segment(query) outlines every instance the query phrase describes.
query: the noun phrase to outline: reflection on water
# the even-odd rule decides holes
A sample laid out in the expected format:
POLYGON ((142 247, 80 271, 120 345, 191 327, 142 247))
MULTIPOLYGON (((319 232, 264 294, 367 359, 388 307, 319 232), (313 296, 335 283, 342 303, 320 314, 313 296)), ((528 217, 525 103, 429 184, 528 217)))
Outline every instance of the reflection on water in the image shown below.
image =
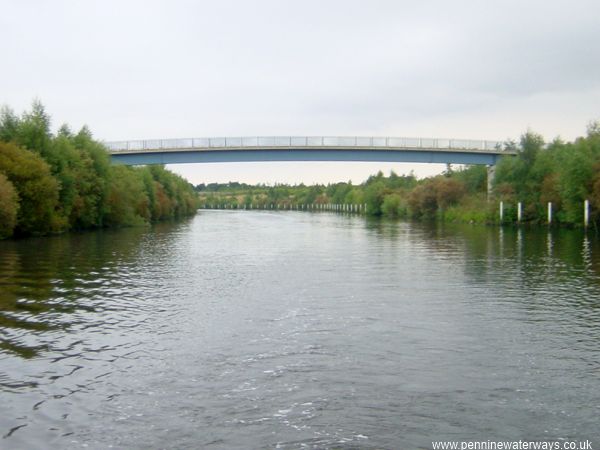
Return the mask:
MULTIPOLYGON (((128 278, 134 275, 139 269, 136 264, 145 249, 152 245, 149 234, 143 229, 127 229, 116 232, 103 232, 34 239, 0 242, 0 323, 2 327, 2 348, 26 358, 37 356, 42 352, 52 351, 57 344, 56 337, 63 336, 79 326, 102 326, 102 323, 88 323, 89 314, 101 312, 105 307, 106 297, 135 301, 135 297, 128 287, 128 278)), ((111 308, 131 308, 133 303, 126 301, 118 305, 112 304, 111 308)))
POLYGON ((591 439, 597 431, 600 397, 597 373, 600 366, 600 244, 596 235, 578 231, 446 225, 420 225, 330 214, 206 211, 187 223, 0 242, 0 448, 157 448, 301 448, 365 448, 430 447, 432 439, 591 439))

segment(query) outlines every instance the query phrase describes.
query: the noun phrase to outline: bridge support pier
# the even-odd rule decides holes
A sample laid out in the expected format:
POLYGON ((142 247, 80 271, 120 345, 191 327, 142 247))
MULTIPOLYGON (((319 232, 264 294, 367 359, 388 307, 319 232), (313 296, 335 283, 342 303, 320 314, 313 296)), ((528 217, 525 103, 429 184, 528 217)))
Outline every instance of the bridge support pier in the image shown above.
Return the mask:
POLYGON ((493 192, 493 186, 495 175, 496 166, 494 165, 488 165, 487 168, 487 191, 488 201, 491 197, 493 192))

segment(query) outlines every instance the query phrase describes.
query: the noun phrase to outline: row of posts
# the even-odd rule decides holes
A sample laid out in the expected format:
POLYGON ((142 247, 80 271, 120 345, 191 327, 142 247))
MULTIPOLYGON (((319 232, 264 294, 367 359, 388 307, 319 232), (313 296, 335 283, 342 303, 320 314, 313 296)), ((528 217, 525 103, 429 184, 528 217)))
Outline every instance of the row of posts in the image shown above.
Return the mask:
MULTIPOLYGON (((589 227, 590 207, 589 200, 585 200, 583 205, 584 211, 584 227, 589 227)), ((547 202, 547 222, 549 225, 552 224, 553 218, 553 207, 552 202, 547 202)), ((522 222, 522 213, 523 209, 522 206, 522 202, 517 202, 517 222, 520 223, 522 222)), ((502 223, 504 218, 504 202, 500 200, 499 209, 499 213, 500 223, 502 223)))
POLYGON ((259 210, 285 210, 308 211, 331 211, 351 213, 362 214, 366 213, 366 204, 282 204, 267 203, 265 204, 251 204, 234 205, 228 204, 204 204, 204 209, 228 209, 259 210))

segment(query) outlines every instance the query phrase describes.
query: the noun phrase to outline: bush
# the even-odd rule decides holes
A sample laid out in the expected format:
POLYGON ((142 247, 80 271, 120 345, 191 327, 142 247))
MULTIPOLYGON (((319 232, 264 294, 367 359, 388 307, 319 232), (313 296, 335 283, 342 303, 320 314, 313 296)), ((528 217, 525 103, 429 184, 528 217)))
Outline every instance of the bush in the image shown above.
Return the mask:
POLYGON ((16 189, 20 200, 20 206, 17 217, 16 234, 42 234, 60 230, 64 226, 56 212, 58 201, 58 182, 52 177, 48 164, 39 156, 29 151, 22 149, 11 143, 0 142, 0 169, 16 189))
POLYGON ((384 199, 381 208, 382 214, 387 217, 396 218, 406 216, 406 208, 400 195, 396 193, 392 193, 384 197, 384 199))
POLYGON ((0 239, 12 236, 12 235, 17 223, 17 217, 19 206, 17 193, 12 184, 3 173, 0 173, 0 239))

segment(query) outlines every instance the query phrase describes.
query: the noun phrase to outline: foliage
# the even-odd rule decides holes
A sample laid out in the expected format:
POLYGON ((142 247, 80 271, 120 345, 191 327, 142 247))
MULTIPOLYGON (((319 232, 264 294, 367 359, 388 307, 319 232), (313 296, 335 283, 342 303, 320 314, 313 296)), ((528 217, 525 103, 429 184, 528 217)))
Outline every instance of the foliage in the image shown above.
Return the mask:
POLYGON ((392 218, 403 217, 407 215, 407 209, 405 205, 401 196, 397 193, 393 193, 384 197, 383 202, 381 206, 381 212, 384 216, 392 218))
POLYGON ((385 181, 380 178, 373 182, 367 184, 365 191, 365 201, 367 205, 367 214, 377 216, 383 213, 382 207, 384 202, 385 197, 391 192, 387 187, 385 181))
POLYGON ((11 143, 0 143, 0 170, 10 181, 17 191, 19 198, 19 210, 15 232, 19 234, 42 234, 59 230, 62 224, 56 210, 58 203, 58 182, 51 174, 49 165, 39 156, 32 152, 22 149, 11 143))
MULTIPOLYGON (((91 132, 86 125, 75 135, 67 125, 62 125, 55 136, 50 131, 50 119, 40 102, 34 101, 31 111, 18 117, 7 107, 0 109, 0 172, 4 173, 17 195, 17 222, 10 232, 0 232, 4 236, 15 235, 44 234, 48 233, 106 227, 137 225, 159 220, 178 218, 194 214, 198 206, 198 200, 192 186, 185 180, 159 166, 130 168, 111 165, 109 155, 101 143, 93 139, 91 132)), ((13 211, 9 184, 4 183, 1 195, 4 202, 0 207, 13 211)), ((3 229, 10 229, 10 222, 3 219, 3 229)))
MULTIPOLYGON (((588 127, 588 135, 568 144, 558 138, 545 147, 542 138, 530 132, 521 138, 521 151, 517 158, 503 158, 498 165, 496 171, 495 192, 498 198, 513 205, 521 201, 524 205, 524 221, 544 221, 548 202, 552 203, 555 218, 560 223, 570 225, 582 224, 584 200, 589 199, 595 209, 600 205, 596 206, 595 185, 600 165, 600 135, 598 122, 593 122, 588 127)), ((594 221, 599 219, 594 215, 594 221)))
POLYGON ((299 185, 253 186, 241 183, 199 185, 195 188, 201 193, 202 203, 227 207, 272 205, 276 208, 285 208, 296 205, 344 204, 366 205, 366 213, 373 216, 406 217, 417 219, 498 223, 498 201, 504 202, 504 221, 508 223, 517 221, 517 203, 522 202, 522 222, 545 223, 548 203, 552 203, 555 221, 560 224, 575 226, 583 223, 583 201, 589 199, 591 207, 591 219, 598 227, 600 219, 600 121, 589 123, 587 135, 569 143, 558 138, 547 144, 539 134, 529 130, 517 141, 506 141, 502 147, 516 152, 517 156, 505 156, 497 163, 492 195, 488 196, 487 171, 485 166, 472 166, 455 169, 449 166, 442 176, 418 180, 412 175, 398 175, 392 171, 387 177, 381 172, 371 176, 363 184, 355 185, 350 182, 310 186, 299 185))
POLYGON ((16 191, 13 185, 4 174, 0 172, 0 239, 11 236, 17 223, 17 215, 19 207, 18 198, 16 191))

